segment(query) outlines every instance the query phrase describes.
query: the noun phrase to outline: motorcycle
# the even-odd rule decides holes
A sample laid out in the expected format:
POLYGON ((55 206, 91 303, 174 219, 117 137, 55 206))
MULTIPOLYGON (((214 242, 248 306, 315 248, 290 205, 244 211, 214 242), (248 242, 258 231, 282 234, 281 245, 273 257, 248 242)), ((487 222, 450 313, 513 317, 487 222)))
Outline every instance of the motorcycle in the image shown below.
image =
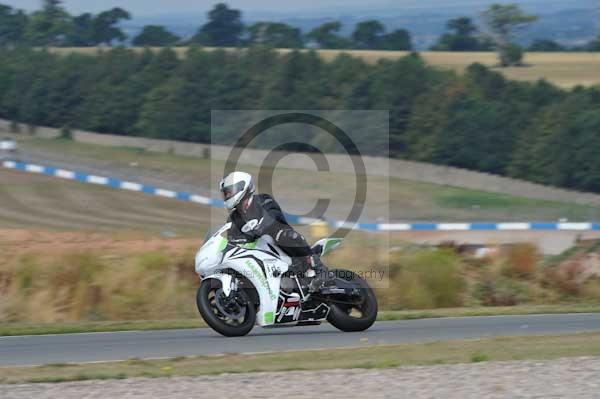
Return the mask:
MULTIPOLYGON (((256 324, 262 327, 273 327, 315 325, 325 320, 340 330, 348 332, 366 330, 373 324, 377 316, 377 302, 374 292, 367 282, 354 272, 342 269, 330 270, 334 284, 328 284, 317 290, 309 290, 311 277, 294 273, 290 268, 292 261, 276 244, 270 236, 262 236, 255 242, 238 245, 228 242, 227 233, 232 223, 227 223, 206 240, 195 256, 195 270, 201 279, 196 298, 197 306, 200 314, 207 324, 217 332, 228 337, 243 336, 249 333, 256 324)), ((324 238, 312 246, 313 253, 325 256, 340 245, 342 240, 335 238, 324 238)))

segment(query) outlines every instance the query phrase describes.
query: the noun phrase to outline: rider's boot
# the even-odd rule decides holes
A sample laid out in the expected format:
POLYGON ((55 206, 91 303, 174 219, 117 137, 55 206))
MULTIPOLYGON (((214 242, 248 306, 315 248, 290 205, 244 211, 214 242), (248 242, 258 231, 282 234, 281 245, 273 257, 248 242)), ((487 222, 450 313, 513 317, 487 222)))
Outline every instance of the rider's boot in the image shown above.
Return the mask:
POLYGON ((309 292, 318 292, 321 288, 335 286, 335 273, 330 271, 322 262, 319 256, 313 255, 311 258, 311 269, 314 270, 315 275, 309 285, 309 292))

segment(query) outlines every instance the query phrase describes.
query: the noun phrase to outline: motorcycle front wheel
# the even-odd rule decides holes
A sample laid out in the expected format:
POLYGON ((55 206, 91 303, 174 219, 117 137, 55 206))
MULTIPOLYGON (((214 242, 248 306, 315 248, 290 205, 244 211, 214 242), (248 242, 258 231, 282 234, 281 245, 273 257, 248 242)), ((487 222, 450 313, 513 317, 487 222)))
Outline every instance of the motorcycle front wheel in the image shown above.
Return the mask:
POLYGON ((373 290, 366 281, 355 273, 348 270, 338 269, 332 271, 337 277, 353 283, 359 290, 361 297, 360 303, 351 304, 332 303, 330 309, 327 319, 330 324, 342 331, 349 332, 363 331, 371 327, 377 318, 378 308, 377 300, 373 290))
POLYGON ((203 280, 197 292, 197 296, 196 301, 199 312, 206 323, 217 332, 228 337, 234 337, 243 336, 249 333, 252 329, 256 320, 256 309, 243 290, 233 293, 228 297, 223 293, 220 281, 213 279, 203 280))

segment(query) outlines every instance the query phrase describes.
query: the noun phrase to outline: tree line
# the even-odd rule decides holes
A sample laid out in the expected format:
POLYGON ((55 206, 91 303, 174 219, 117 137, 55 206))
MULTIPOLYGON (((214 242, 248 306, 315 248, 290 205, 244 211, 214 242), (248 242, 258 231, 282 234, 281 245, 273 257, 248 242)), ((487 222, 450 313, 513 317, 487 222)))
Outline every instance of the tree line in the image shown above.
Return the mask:
MULTIPOLYGON (((339 35, 342 25, 338 22, 326 23, 306 34, 302 33, 300 29, 283 23, 273 22, 258 22, 249 26, 243 24, 241 11, 230 8, 225 3, 217 3, 208 14, 208 20, 191 38, 183 39, 160 25, 145 25, 141 32, 131 39, 131 44, 138 46, 169 46, 178 45, 185 46, 193 44, 220 47, 235 47, 259 44, 279 48, 300 48, 314 44, 323 48, 355 48, 393 50, 411 50, 412 46, 409 32, 403 29, 387 32, 385 27, 378 21, 370 20, 358 23, 350 39, 339 35)), ((130 12, 118 7, 96 14, 86 13, 76 16, 71 15, 63 8, 61 0, 43 0, 41 9, 30 14, 0 3, 0 45, 68 46, 90 46, 122 44, 129 39, 118 25, 131 18, 130 12)))
MULTIPOLYGON (((388 137, 361 137, 360 149, 374 155, 411 159, 499 174, 562 187, 600 192, 600 88, 560 89, 543 80, 535 83, 508 81, 500 74, 478 64, 471 65, 463 75, 428 67, 416 52, 399 60, 381 60, 373 65, 344 53, 327 63, 314 51, 294 51, 283 55, 265 46, 229 51, 221 50, 207 51, 193 45, 182 58, 171 49, 137 51, 121 47, 101 51, 98 55, 72 54, 64 56, 25 47, 0 48, 0 117, 27 124, 80 129, 117 134, 199 142, 210 142, 211 109, 331 109, 390 110, 389 152, 387 151, 388 137)), ((305 141, 324 151, 335 150, 309 130, 302 136, 305 141)), ((370 121, 357 120, 357 126, 370 121)))
MULTIPOLYGON (((363 49, 374 50, 409 50, 413 48, 410 33, 405 29, 388 30, 381 22, 373 19, 359 22, 349 37, 341 35, 342 25, 339 21, 327 22, 306 33, 285 23, 263 21, 247 26, 243 23, 241 11, 229 7, 223 3, 216 4, 208 14, 208 21, 190 38, 183 39, 159 25, 146 25, 134 38, 128 38, 119 25, 132 17, 128 12, 118 7, 96 14, 85 13, 77 16, 70 15, 62 6, 61 0, 43 0, 41 9, 29 14, 0 3, 0 46, 20 44, 39 46, 91 46, 121 44, 128 40, 135 46, 182 46, 194 44, 218 47, 234 47, 260 45, 281 48, 363 49)), ((600 36, 586 45, 575 48, 567 48, 552 40, 542 39, 535 40, 526 50, 517 44, 520 31, 537 20, 537 16, 525 14, 517 4, 492 4, 482 13, 481 18, 485 28, 483 33, 471 17, 455 18, 447 22, 446 31, 430 49, 436 51, 498 51, 501 65, 506 66, 519 64, 524 50, 533 51, 600 51, 600 36)))
POLYGON ((84 46, 109 45, 115 42, 123 42, 128 38, 117 25, 121 22, 131 17, 127 11, 117 7, 100 13, 96 15, 85 13, 75 17, 65 11, 60 0, 43 0, 41 9, 28 14, 21 10, 14 9, 8 5, 0 4, 0 45, 63 46, 84 46))

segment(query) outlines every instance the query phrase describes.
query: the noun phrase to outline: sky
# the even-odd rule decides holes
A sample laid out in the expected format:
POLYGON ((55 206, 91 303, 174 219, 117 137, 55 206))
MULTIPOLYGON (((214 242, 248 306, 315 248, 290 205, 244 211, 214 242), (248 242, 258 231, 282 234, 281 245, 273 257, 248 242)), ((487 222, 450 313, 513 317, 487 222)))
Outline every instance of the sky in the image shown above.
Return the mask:
MULTIPOLYGON (((96 12, 118 6, 126 9, 135 14, 144 15, 169 14, 175 14, 189 12, 207 12, 218 0, 123 0, 119 1, 111 0, 96 1, 92 0, 64 0, 64 6, 73 13, 96 12)), ((231 7, 251 11, 261 11, 284 12, 299 10, 305 11, 321 7, 334 8, 342 8, 350 6, 359 6, 365 4, 364 0, 304 0, 300 1, 270 0, 227 0, 226 3, 231 7)), ((0 0, 0 3, 8 4, 14 7, 30 10, 39 8, 40 0, 0 0)), ((389 0, 370 0, 370 4, 384 7, 394 3, 389 0)), ((416 3, 411 0, 406 3, 416 3)))
MULTIPOLYGON (((231 7, 247 12, 288 13, 296 11, 305 13, 316 14, 323 10, 342 12, 349 12, 353 9, 357 9, 379 11, 389 9, 411 9, 432 8, 445 9, 468 6, 478 8, 494 2, 515 2, 523 4, 532 3, 538 6, 551 3, 560 4, 564 7, 568 0, 441 0, 370 0, 366 2, 362 0, 298 0, 294 1, 286 0, 119 0, 64 0, 64 5, 72 14, 103 11, 110 8, 118 6, 128 10, 137 16, 194 13, 204 13, 219 1, 224 1, 231 7)), ((14 7, 31 11, 39 8, 41 0, 0 0, 0 2, 14 7)), ((577 0, 576 3, 587 3, 592 4, 599 0, 577 0)))

